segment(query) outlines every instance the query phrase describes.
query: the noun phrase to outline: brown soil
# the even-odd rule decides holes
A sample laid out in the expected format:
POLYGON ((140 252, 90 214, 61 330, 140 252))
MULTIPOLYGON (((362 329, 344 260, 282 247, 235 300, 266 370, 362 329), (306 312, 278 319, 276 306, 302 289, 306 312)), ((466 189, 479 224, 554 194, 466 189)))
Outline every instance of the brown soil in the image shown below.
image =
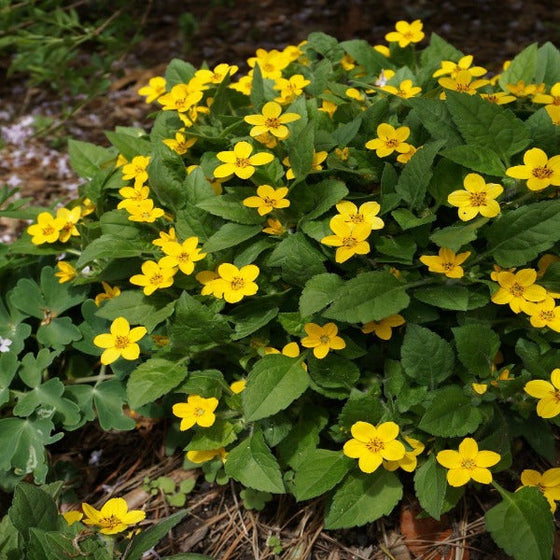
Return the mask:
MULTIPOLYGON (((531 42, 560 42, 560 4, 542 1, 496 0, 404 0, 400 2, 359 0, 194 0, 187 2, 171 0, 152 3, 142 41, 115 66, 112 87, 106 95, 95 99, 65 119, 65 111, 79 100, 63 98, 45 88, 26 88, 23 76, 0 83, 0 123, 4 145, 0 152, 0 181, 20 188, 20 196, 29 196, 37 204, 48 205, 75 197, 79 180, 69 168, 65 148, 68 137, 108 145, 103 132, 116 126, 149 125, 149 109, 135 91, 151 77, 162 73, 172 57, 182 58, 195 64, 224 62, 241 64, 259 47, 270 49, 298 43, 313 31, 323 31, 340 39, 363 38, 374 44, 381 42, 397 20, 422 18, 427 33, 436 32, 462 50, 475 56, 475 61, 495 70, 531 42), (188 10, 198 26, 194 34, 186 38, 179 27, 179 17, 188 10), (34 138, 33 119, 39 116, 53 119, 49 134, 34 138)), ((328 532, 321 529, 321 501, 298 506, 287 496, 274 501, 260 513, 248 511, 240 506, 239 487, 233 483, 222 487, 210 485, 199 475, 197 488, 186 503, 191 515, 173 533, 159 553, 201 552, 223 560, 265 559, 269 558, 335 560, 394 558, 400 560, 413 558, 399 531, 398 514, 357 530, 328 532), (279 537, 283 550, 277 556, 267 543, 270 537, 279 537)), ((70 434, 53 448, 53 459, 77 468, 76 499, 99 504, 114 495, 126 495, 134 505, 144 505, 151 521, 167 514, 170 509, 161 496, 151 496, 140 490, 145 476, 153 479, 164 474, 178 476, 182 459, 165 457, 162 446, 164 426, 158 425, 128 433, 107 434, 92 425, 76 434, 70 434), (91 461, 99 450, 103 453, 98 461, 91 461)), ((490 494, 486 489, 458 508, 451 525, 440 530, 446 537, 445 547, 437 552, 435 544, 421 558, 466 558, 461 551, 468 548, 471 560, 504 558, 484 532, 483 516, 490 494)), ((19 226, 0 217, 0 240, 9 242, 19 226)))

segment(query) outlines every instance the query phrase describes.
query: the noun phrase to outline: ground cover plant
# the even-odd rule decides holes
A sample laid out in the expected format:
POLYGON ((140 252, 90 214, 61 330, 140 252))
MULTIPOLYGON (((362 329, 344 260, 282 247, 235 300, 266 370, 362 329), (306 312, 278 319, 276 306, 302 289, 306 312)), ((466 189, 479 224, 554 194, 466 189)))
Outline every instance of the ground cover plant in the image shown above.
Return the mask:
MULTIPOLYGON (((152 131, 122 127, 107 134, 111 148, 75 141, 69 144, 71 164, 84 181, 79 199, 58 210, 27 207, 4 189, 1 215, 33 219, 25 234, 0 254, 2 297, 0 332, 0 429, 2 486, 22 499, 33 487, 19 482, 25 478, 43 485, 48 473, 48 445, 95 419, 106 430, 134 430, 131 413, 175 419, 166 439, 170 452, 186 451, 185 468, 199 467, 218 484, 233 479, 245 486, 255 504, 288 492, 299 502, 325 495, 325 528, 358 527, 391 513, 406 491, 414 493, 425 512, 436 519, 454 507, 465 493, 493 488, 500 501, 486 512, 486 526, 499 546, 516 558, 551 558, 554 508, 560 496, 560 470, 536 466, 555 462, 554 428, 560 411, 560 313, 554 301, 560 297, 559 112, 560 52, 551 44, 529 46, 494 76, 435 34, 427 42, 420 22, 399 22, 381 46, 358 40, 341 42, 320 32, 281 51, 257 50, 245 75, 227 64, 198 69, 178 59, 140 91, 155 113, 152 131), (521 441, 530 446, 536 459, 524 470, 515 452, 521 441)), ((85 529, 84 523, 62 524, 45 488, 41 496, 55 520, 44 526, 23 524, 17 500, 2 525, 10 543, 33 558, 56 538, 63 548, 85 529)), ((124 520, 125 511, 95 510, 82 506, 87 521, 124 520)))

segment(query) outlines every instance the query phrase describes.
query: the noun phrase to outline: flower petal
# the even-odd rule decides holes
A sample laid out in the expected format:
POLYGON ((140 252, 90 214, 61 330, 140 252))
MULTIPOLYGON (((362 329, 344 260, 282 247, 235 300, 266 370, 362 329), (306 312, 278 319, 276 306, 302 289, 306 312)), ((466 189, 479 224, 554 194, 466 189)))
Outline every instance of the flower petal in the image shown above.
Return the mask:
POLYGON ((378 433, 376 428, 372 424, 362 421, 358 421, 352 425, 351 430, 352 435, 355 439, 365 443, 377 437, 378 433))

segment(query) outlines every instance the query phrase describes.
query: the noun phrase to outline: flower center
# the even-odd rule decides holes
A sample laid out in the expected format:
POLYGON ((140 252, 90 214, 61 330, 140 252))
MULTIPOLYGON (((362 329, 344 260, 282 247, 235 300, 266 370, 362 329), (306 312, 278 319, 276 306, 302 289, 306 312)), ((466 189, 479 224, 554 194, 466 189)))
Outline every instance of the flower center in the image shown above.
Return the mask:
POLYGON ((555 390, 551 392, 553 398, 556 403, 560 403, 560 390, 555 390))
POLYGON ((238 290, 243 289, 245 285, 245 281, 244 278, 240 277, 235 277, 231 282, 231 289, 234 290, 238 290))
POLYGON ((275 68, 273 64, 269 63, 265 63, 263 66, 263 70, 266 72, 274 72, 275 68))
POLYGON ((355 247, 357 245, 357 241, 355 238, 351 237, 345 237, 347 238, 343 238, 343 240, 342 244, 344 247, 351 248, 355 247))
POLYGON ((552 106, 553 105, 559 106, 560 104, 560 96, 553 96, 552 106))
POLYGON ((189 262, 190 260, 190 254, 186 252, 181 252, 176 257, 178 261, 183 262, 189 262))
POLYGON ((366 445, 367 449, 373 453, 378 453, 383 450, 385 446, 384 445, 383 441, 381 440, 377 437, 374 438, 369 440, 366 445))
POLYGON ((470 202, 471 206, 476 207, 478 207, 486 205, 486 199, 487 193, 483 192, 477 192, 475 193, 471 193, 470 196, 470 202))
POLYGON ((116 528, 120 523, 121 525, 121 520, 118 518, 113 514, 109 517, 105 517, 100 519, 99 524, 102 528, 107 528, 112 529, 116 528))
POLYGON ((399 141, 398 139, 394 138, 390 139, 386 139, 385 142, 385 143, 388 148, 394 148, 398 146, 400 142, 399 141))
POLYGON ((458 82, 456 87, 456 91, 461 92, 469 92, 471 89, 470 84, 462 83, 458 82))
POLYGON ((277 201, 267 196, 263 198, 263 200, 265 205, 273 208, 276 207, 276 203, 277 201))
POLYGON ((358 213, 357 214, 353 214, 349 216, 349 221, 352 223, 356 224, 360 223, 364 223, 364 217, 362 214, 358 213))
POLYGON ((143 220, 147 220, 151 219, 151 212, 145 211, 141 213, 141 217, 143 220))
POLYGON ((544 166, 533 168, 531 172, 533 176, 539 179, 546 179, 550 178, 553 174, 553 170, 544 165, 544 166))
POLYGON ((204 415, 205 411, 203 408, 197 407, 194 412, 195 416, 199 417, 200 416, 204 415))
POLYGON ((43 235, 47 236, 50 235, 51 235, 56 232, 55 231, 54 227, 52 225, 48 225, 44 227, 43 226, 42 231, 43 235))
POLYGON ((514 296, 515 297, 522 297, 524 293, 525 289, 525 288, 516 282, 511 286, 510 291, 514 296))
POLYGON ((143 173, 146 170, 143 167, 137 166, 136 165, 134 173, 135 175, 139 175, 143 173))
POLYGON ((241 158, 237 157, 235 162, 235 166, 241 168, 249 167, 250 163, 249 159, 245 158, 241 158))
POLYGON ((442 268, 446 271, 451 271, 455 266, 455 264, 451 262, 442 262, 441 264, 442 268))
POLYGON ((149 280, 151 284, 158 285, 163 281, 163 277, 161 273, 156 273, 152 275, 149 280))
POLYGON ((328 335, 321 335, 319 339, 319 340, 322 345, 326 345, 330 343, 329 342, 330 340, 328 335))
POLYGON ((540 311, 539 316, 542 320, 546 322, 550 322, 554 320, 555 319, 555 315, 553 311, 551 310, 547 310, 549 311, 542 310, 544 311, 540 311))
POLYGON ((270 117, 265 119, 265 126, 268 128, 272 128, 276 129, 280 126, 280 122, 278 118, 277 118, 270 117))
POLYGON ((130 342, 127 336, 117 335, 115 338, 114 344, 115 348, 122 350, 123 349, 127 347, 130 343, 130 342))
POLYGON ((176 99, 175 100, 175 105, 178 110, 185 108, 186 104, 186 98, 178 98, 176 99))
POLYGON ((463 459, 461 464, 462 468, 468 469, 469 470, 473 470, 476 466, 476 462, 471 459, 463 459))

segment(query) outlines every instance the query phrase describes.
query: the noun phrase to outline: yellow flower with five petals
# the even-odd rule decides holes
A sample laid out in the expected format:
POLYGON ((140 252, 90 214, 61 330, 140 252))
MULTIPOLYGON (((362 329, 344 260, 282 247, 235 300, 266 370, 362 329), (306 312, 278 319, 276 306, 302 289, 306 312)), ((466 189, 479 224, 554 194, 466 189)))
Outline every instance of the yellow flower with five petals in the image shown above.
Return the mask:
POLYGON ((258 286, 254 281, 258 276, 260 272, 258 267, 253 264, 245 265, 240 269, 234 265, 229 263, 222 263, 218 268, 217 272, 220 278, 220 283, 222 291, 222 297, 229 303, 238 303, 243 297, 254 295, 258 292, 258 286))
POLYGON ((243 200, 243 204, 247 207, 256 208, 260 216, 266 215, 276 209, 286 208, 290 206, 290 201, 285 198, 288 193, 288 187, 280 187, 276 189, 269 185, 260 185, 257 189, 257 195, 246 198, 243 200))
POLYGON ((214 171, 214 177, 219 178, 224 178, 234 174, 241 179, 249 179, 256 171, 255 166, 260 166, 270 163, 275 158, 272 154, 264 152, 255 153, 252 156, 253 146, 244 140, 236 143, 232 151, 221 151, 216 156, 223 164, 218 166, 214 171))
POLYGON ((402 49, 412 43, 417 43, 423 40, 425 35, 422 30, 424 24, 418 19, 410 23, 402 20, 398 21, 395 26, 395 31, 390 32, 385 35, 385 40, 388 42, 397 42, 402 49))
POLYGON ((447 200, 449 204, 458 207, 458 216, 463 221, 471 220, 479 214, 490 219, 496 216, 500 213, 500 205, 495 199, 503 192, 503 188, 500 184, 489 183, 487 184, 482 176, 476 173, 469 173, 463 180, 464 190, 457 190, 450 193, 447 200))
POLYGON ((173 414, 181 419, 180 427, 180 431, 184 431, 189 429, 195 425, 206 428, 212 426, 215 421, 215 416, 214 412, 220 402, 214 397, 208 398, 204 398, 198 395, 189 395, 186 403, 176 403, 172 408, 173 414))
POLYGON ((330 350, 343 350, 346 346, 345 340, 338 336, 338 328, 334 323, 330 322, 322 326, 312 323, 305 324, 304 329, 307 334, 301 341, 302 346, 313 349, 314 356, 318 359, 322 359, 328 354, 330 350))
POLYGON ((199 242, 198 237, 190 237, 182 243, 175 241, 169 241, 161 243, 161 247, 166 256, 160 259, 158 263, 162 268, 169 268, 178 267, 184 274, 189 275, 194 271, 194 263, 203 259, 206 257, 206 253, 202 253, 197 246, 199 242))
POLYGON ((530 302, 539 302, 544 300, 547 296, 547 292, 545 288, 539 285, 535 284, 537 277, 537 272, 533 269, 523 269, 514 273, 506 270, 496 273, 496 279, 500 287, 491 297, 492 302, 499 305, 508 304, 514 313, 518 313, 527 309, 530 302))
POLYGON ((375 150, 377 157, 381 158, 389 156, 395 151, 399 153, 407 153, 411 146, 404 141, 410 136, 410 128, 403 126, 396 129, 391 125, 387 123, 381 123, 377 128, 377 138, 368 141, 365 145, 366 149, 375 150))
POLYGON ((70 264, 64 261, 60 261, 56 264, 59 271, 55 273, 55 276, 59 278, 59 283, 61 284, 72 280, 77 277, 77 272, 75 268, 70 264))
POLYGON ((521 479, 522 487, 536 487, 541 491, 549 503, 552 513, 556 512, 556 501, 560 500, 560 468, 551 468, 542 473, 532 469, 526 469, 521 472, 521 479))
POLYGON ((510 167, 506 171, 506 175, 518 179, 527 180, 527 186, 529 190, 535 191, 539 191, 544 189, 550 185, 556 186, 560 186, 560 155, 553 156, 549 159, 544 151, 539 148, 532 148, 525 152, 523 159, 524 164, 510 167))
POLYGON ((265 104, 262 109, 262 114, 248 115, 244 117, 244 121, 252 125, 250 132, 251 137, 259 136, 268 132, 280 140, 286 139, 289 135, 289 130, 286 124, 301 119, 301 115, 294 113, 286 113, 282 114, 282 106, 274 101, 270 101, 265 104))
POLYGON ((392 329, 402 325, 405 323, 405 319, 399 314, 394 314, 377 321, 370 321, 362 326, 361 331, 365 334, 373 333, 381 339, 384 340, 389 340, 392 336, 392 329))
POLYGON ((146 513, 141 510, 128 510, 128 506, 126 502, 123 498, 110 498, 102 507, 100 511, 86 503, 82 503, 82 509, 86 517, 83 520, 83 524, 97 526, 101 528, 100 533, 108 535, 112 535, 127 530, 130 525, 134 525, 145 519, 146 513))
POLYGON ((331 246, 337 247, 334 260, 338 263, 343 263, 355 255, 364 255, 369 253, 371 249, 369 244, 366 240, 371 232, 371 227, 366 223, 362 223, 352 226, 347 223, 339 221, 331 222, 330 227, 333 232, 333 235, 326 236, 321 239, 321 243, 331 246))
POLYGON ((147 332, 147 328, 140 326, 131 329, 127 320, 123 317, 118 317, 112 323, 110 327, 110 333, 99 334, 94 338, 93 343, 104 350, 101 356, 101 364, 107 365, 112 363, 121 357, 127 360, 136 360, 140 354, 140 349, 137 343, 147 332))
POLYGON ((451 278, 462 278, 464 275, 464 270, 460 265, 470 256, 471 252, 469 251, 457 254, 449 248, 440 248, 437 256, 431 256, 425 255, 421 256, 419 260, 424 264, 428 266, 428 270, 432 272, 445 274, 446 277, 451 278))
POLYGON ((146 296, 151 295, 154 291, 172 286, 177 269, 173 267, 165 267, 154 261, 148 260, 141 265, 142 274, 133 275, 130 279, 130 283, 143 287, 143 291, 146 296))
POLYGON ((525 384, 524 391, 529 395, 535 398, 539 399, 536 410, 538 416, 545 419, 554 418, 560 414, 560 368, 557 368, 552 371, 550 381, 542 380, 532 380, 525 384))

